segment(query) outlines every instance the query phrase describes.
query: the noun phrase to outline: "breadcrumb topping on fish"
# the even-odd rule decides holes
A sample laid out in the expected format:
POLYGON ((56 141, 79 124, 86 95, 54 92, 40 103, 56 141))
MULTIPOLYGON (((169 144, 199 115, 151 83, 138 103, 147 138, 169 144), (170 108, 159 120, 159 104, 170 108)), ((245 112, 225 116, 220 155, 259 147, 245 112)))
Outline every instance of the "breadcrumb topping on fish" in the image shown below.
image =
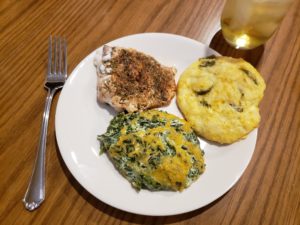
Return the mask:
POLYGON ((175 75, 176 71, 174 67, 167 67, 162 65, 152 57, 136 50, 117 47, 112 47, 105 45, 102 53, 102 57, 97 56, 95 59, 95 64, 97 68, 98 80, 97 86, 98 94, 98 100, 109 104, 118 111, 125 110, 129 112, 142 111, 147 109, 159 107, 168 105, 175 95, 176 91, 175 75))

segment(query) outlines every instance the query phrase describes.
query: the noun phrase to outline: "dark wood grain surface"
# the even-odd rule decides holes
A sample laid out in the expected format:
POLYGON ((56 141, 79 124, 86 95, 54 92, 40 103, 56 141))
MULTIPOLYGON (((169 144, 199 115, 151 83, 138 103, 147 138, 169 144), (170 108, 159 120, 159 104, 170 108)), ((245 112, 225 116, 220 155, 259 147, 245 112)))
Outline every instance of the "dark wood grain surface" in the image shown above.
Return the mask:
POLYGON ((287 15, 277 31, 264 47, 253 51, 236 51, 226 45, 220 33, 220 16, 224 1, 216 0, 117 0, 81 1, 1 0, 0 5, 0 131, 0 224, 118 224, 207 224, 211 225, 220 224, 278 224, 299 225, 300 221, 300 69, 300 1, 295 0, 287 15), (144 32, 162 32, 179 34, 202 42, 223 54, 238 57, 243 57, 256 66, 266 81, 267 85, 264 98, 260 106, 262 116, 255 153, 244 174, 234 187, 223 196, 206 207, 181 215, 166 217, 148 217, 124 212, 103 203, 88 193, 73 177, 62 160, 55 139, 54 117, 58 95, 54 99, 49 126, 47 149, 47 171, 46 200, 39 209, 33 212, 26 211, 21 201, 25 192, 35 159, 46 92, 42 87, 46 71, 47 53, 47 39, 50 34, 65 36, 68 42, 69 73, 90 52, 107 42, 125 35, 144 32))

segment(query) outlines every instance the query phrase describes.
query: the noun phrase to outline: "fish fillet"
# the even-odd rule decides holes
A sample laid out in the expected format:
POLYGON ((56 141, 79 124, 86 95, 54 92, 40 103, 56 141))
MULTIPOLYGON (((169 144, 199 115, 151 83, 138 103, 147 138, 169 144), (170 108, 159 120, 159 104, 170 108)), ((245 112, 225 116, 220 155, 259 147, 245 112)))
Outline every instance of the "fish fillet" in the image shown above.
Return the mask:
POLYGON ((131 48, 111 47, 107 45, 104 45, 102 53, 96 55, 94 63, 96 67, 97 75, 97 97, 99 102, 103 103, 107 103, 112 106, 115 110, 120 111, 125 110, 129 112, 141 111, 152 108, 155 108, 168 105, 170 103, 176 92, 176 86, 175 79, 176 69, 172 67, 167 67, 162 65, 152 57, 136 50, 131 48))

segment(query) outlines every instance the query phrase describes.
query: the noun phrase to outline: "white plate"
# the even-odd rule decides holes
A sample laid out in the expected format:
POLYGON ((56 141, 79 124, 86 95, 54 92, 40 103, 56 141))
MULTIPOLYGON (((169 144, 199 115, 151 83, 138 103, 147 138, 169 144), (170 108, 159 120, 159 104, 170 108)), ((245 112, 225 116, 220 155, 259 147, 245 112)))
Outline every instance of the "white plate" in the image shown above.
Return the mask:
MULTIPOLYGON (((105 154, 99 156, 99 144, 96 136, 105 132, 108 125, 114 114, 112 109, 104 105, 99 105, 96 100, 96 73, 93 62, 96 50, 89 55, 77 66, 69 77, 60 95, 57 108, 55 121, 57 142, 62 156, 68 168, 81 185, 94 196, 105 203, 125 211, 146 215, 173 215, 195 210, 212 202, 228 191, 238 180, 246 168, 254 152, 257 134, 257 129, 250 133, 247 139, 225 146, 216 145, 200 140, 202 149, 205 151, 206 171, 200 178, 187 189, 180 193, 167 191, 153 192, 145 190, 137 192, 132 188, 128 181, 119 174, 105 154)), ((124 37, 108 43, 113 46, 131 47, 151 55, 164 65, 175 66, 178 71, 176 81, 186 67, 198 58, 217 53, 203 44, 188 38, 171 34, 155 33, 143 33, 124 37)), ((173 98, 171 105, 163 109, 178 116, 182 117, 173 98)), ((102 50, 101 46, 98 50, 102 50)))

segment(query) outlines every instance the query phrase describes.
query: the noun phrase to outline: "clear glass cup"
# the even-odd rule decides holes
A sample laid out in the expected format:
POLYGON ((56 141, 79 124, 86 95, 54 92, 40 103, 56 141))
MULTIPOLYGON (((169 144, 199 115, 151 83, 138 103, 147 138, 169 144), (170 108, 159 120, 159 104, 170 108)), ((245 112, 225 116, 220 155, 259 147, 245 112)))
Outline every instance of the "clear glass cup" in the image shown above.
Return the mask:
POLYGON ((223 11, 221 18, 221 22, 222 32, 225 39, 229 44, 238 49, 252 49, 257 47, 263 44, 270 38, 277 28, 282 20, 288 9, 290 5, 293 0, 227 0, 225 5, 223 11))

